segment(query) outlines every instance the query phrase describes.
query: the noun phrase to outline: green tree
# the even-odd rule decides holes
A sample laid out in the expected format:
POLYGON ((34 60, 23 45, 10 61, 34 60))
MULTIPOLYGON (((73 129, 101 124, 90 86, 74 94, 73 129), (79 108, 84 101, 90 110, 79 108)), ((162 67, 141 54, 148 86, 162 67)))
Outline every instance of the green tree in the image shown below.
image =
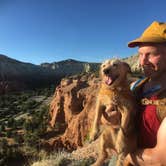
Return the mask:
POLYGON ((0 139, 0 154, 3 154, 7 152, 8 144, 7 140, 3 138, 4 139, 0 139))
POLYGON ((29 132, 33 132, 33 124, 31 120, 26 120, 23 125, 24 130, 29 132))
POLYGON ((8 123, 8 127, 13 127, 13 125, 15 121, 13 117, 9 118, 7 125, 8 123))
POLYGON ((12 134, 12 131, 11 130, 7 130, 6 135, 8 138, 11 138, 12 134))
POLYGON ((6 125, 2 124, 0 126, 0 133, 4 131, 5 131, 5 126, 6 125))
POLYGON ((36 148, 39 144, 39 139, 40 141, 38 134, 36 132, 32 133, 30 132, 26 132, 26 134, 24 136, 24 140, 25 144, 29 146, 34 147, 36 148))

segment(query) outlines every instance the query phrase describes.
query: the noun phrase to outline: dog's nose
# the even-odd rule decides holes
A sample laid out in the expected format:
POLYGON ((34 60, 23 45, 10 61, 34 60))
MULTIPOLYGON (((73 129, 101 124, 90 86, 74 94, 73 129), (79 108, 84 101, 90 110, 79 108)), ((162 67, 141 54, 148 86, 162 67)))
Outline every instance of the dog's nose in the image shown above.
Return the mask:
POLYGON ((104 74, 109 74, 109 69, 105 69, 103 70, 104 74))

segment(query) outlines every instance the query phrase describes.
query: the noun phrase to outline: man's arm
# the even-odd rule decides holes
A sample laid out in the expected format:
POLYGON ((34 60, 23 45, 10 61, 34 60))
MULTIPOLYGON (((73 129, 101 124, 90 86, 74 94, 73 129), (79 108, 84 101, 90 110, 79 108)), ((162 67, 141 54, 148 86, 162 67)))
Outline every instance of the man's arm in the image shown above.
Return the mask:
POLYGON ((147 166, 151 165, 151 166, 155 165, 154 166, 166 165, 166 132, 166 117, 162 122, 159 128, 157 136, 157 144, 154 148, 144 149, 140 149, 133 153, 128 155, 126 158, 124 166, 126 163, 130 163, 134 165, 147 166))

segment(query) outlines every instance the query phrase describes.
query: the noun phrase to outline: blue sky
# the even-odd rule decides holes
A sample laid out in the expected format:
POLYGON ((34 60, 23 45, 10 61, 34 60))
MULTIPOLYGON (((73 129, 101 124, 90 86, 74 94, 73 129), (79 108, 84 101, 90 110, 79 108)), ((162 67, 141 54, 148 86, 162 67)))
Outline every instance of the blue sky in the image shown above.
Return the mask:
POLYGON ((71 0, 0 0, 0 54, 4 54, 12 58, 25 62, 29 62, 35 64, 39 64, 45 62, 53 62, 68 59, 73 59, 92 62, 101 62, 106 59, 114 57, 124 58, 132 55, 138 52, 136 48, 132 49, 127 47, 128 42, 138 37, 143 31, 147 27, 155 20, 166 22, 166 0, 160 0, 155 1, 149 0, 71 0))

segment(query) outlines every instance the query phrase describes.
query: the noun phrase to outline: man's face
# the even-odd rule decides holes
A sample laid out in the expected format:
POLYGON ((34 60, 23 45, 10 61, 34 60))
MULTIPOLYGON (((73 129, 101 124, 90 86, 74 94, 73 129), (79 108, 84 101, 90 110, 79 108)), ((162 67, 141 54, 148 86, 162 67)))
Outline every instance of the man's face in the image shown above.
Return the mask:
POLYGON ((145 75, 145 76, 153 78, 156 78, 162 74, 166 71, 166 46, 164 46, 160 44, 144 44, 140 45, 138 50, 139 56, 139 62, 140 64, 143 68, 145 75))

